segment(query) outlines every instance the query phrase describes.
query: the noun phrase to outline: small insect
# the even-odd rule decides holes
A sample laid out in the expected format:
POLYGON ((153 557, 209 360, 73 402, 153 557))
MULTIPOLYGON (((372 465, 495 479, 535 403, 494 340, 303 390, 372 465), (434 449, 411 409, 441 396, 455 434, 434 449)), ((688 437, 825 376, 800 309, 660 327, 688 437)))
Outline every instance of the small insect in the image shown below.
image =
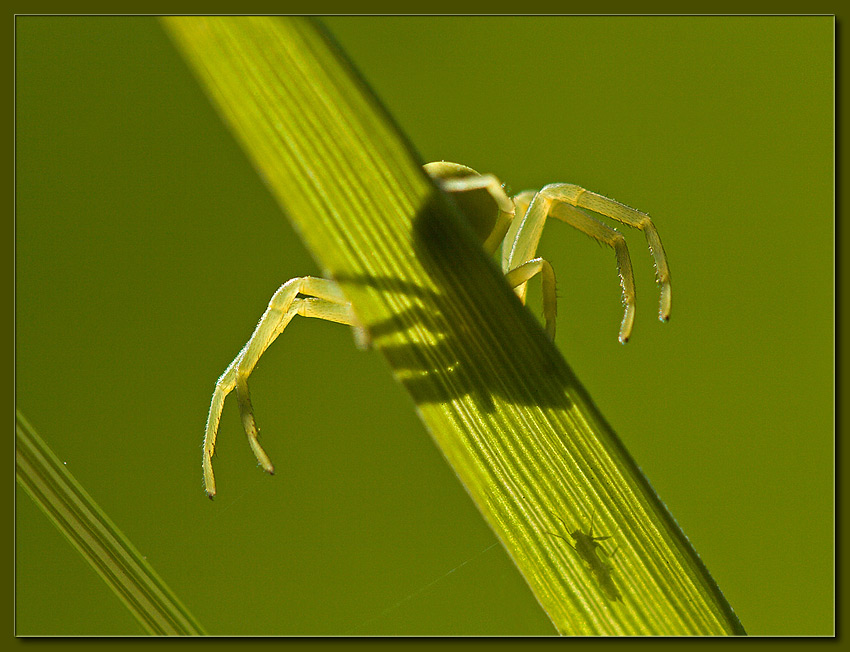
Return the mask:
MULTIPOLYGON (((549 184, 539 191, 524 191, 510 198, 496 176, 479 172, 460 164, 443 161, 426 164, 423 168, 441 190, 451 194, 489 254, 495 254, 501 245, 501 264, 506 280, 521 300, 525 301, 527 282, 539 273, 541 279, 543 311, 546 332, 554 340, 556 315, 555 274, 548 260, 535 256, 546 219, 551 215, 615 250, 625 312, 619 331, 619 341, 624 344, 630 336, 634 320, 635 291, 631 263, 625 240, 619 232, 594 218, 587 211, 608 217, 644 232, 656 266, 656 277, 661 293, 659 317, 663 322, 669 319, 671 304, 670 274, 664 250, 654 225, 648 215, 578 186, 566 184, 549 184)), ((266 472, 273 474, 273 465, 259 442, 247 381, 262 354, 296 315, 323 319, 353 326, 360 341, 368 341, 368 335, 357 324, 350 305, 339 286, 333 281, 309 276, 291 279, 276 291, 249 340, 217 381, 210 407, 204 439, 203 472, 206 492, 211 499, 216 492, 212 463, 217 432, 225 398, 235 388, 243 426, 257 461, 266 472)))
POLYGON ((597 551, 600 551, 610 559, 616 554, 617 548, 609 555, 598 542, 612 538, 612 535, 596 537, 592 534, 593 523, 591 518, 590 528, 587 534, 579 529, 570 531, 563 519, 556 516, 561 522, 573 540, 574 544, 565 537, 551 532, 547 533, 564 541, 576 552, 591 572, 599 585, 608 598, 614 601, 621 600, 621 596, 611 577, 612 570, 609 564, 599 556, 597 551))

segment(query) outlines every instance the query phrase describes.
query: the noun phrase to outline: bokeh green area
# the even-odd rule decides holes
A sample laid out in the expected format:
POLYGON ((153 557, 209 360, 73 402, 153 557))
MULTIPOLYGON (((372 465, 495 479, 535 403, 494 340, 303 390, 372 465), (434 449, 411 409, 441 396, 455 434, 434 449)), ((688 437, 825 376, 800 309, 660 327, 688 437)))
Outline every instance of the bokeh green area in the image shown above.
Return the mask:
MULTIPOLYGON (((219 495, 211 504, 202 493, 200 467, 203 427, 213 382, 241 347, 277 285, 294 276, 321 273, 153 18, 16 18, 17 140, 16 301, 16 403, 71 471, 212 634, 555 634, 552 626, 420 424, 410 401, 377 354, 356 351, 350 331, 335 324, 297 319, 264 357, 252 381, 255 410, 278 475, 266 477, 256 468, 233 405, 225 406, 216 466, 219 495)), ((549 224, 540 249, 559 275, 558 346, 683 528, 750 634, 830 634, 834 629, 833 466, 833 18, 774 17, 337 18, 324 21, 424 158, 453 160, 499 176, 515 192, 557 181, 580 184, 653 214, 670 260, 674 297, 671 323, 659 324, 652 265, 641 233, 627 233, 638 286, 638 315, 632 341, 625 347, 616 343, 621 310, 613 253, 559 223, 549 224)), ((28 498, 18 491, 16 518, 17 634, 138 634, 143 630, 28 498)), ((531 291, 530 308, 539 314, 539 293, 531 291)))

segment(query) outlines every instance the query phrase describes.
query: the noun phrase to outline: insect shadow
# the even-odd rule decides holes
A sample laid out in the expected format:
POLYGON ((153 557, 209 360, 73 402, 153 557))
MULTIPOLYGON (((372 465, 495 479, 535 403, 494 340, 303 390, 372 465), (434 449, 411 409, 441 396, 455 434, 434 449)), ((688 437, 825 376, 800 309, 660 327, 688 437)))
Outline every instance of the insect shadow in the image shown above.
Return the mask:
POLYGON ((343 286, 381 287, 382 291, 406 297, 411 305, 383 321, 362 324, 375 346, 385 355, 397 376, 418 404, 444 402, 467 396, 472 397, 479 409, 490 413, 494 408, 493 395, 510 403, 565 408, 570 406, 569 392, 583 392, 576 378, 545 333, 505 281, 494 260, 482 266, 481 259, 487 256, 476 240, 459 232, 467 226, 458 221, 447 222, 442 206, 438 212, 435 202, 446 201, 437 195, 418 214, 414 223, 414 248, 417 258, 433 283, 427 288, 403 279, 363 275, 338 275, 334 278, 343 286), (429 342, 408 342, 402 345, 384 343, 395 339, 384 336, 409 330, 418 325, 430 334, 429 342), (511 372, 490 365, 493 350, 502 352, 511 372), (531 388, 525 379, 542 377, 543 381, 531 388), (500 314, 498 324, 487 320, 486 315, 500 314), (458 310, 459 301, 465 309, 458 310))
POLYGON ((552 532, 546 532, 551 536, 555 537, 565 542, 580 558, 590 571, 607 598, 613 601, 621 601, 622 597, 612 578, 612 567, 599 554, 600 550, 608 559, 613 559, 619 547, 609 554, 599 542, 612 538, 613 535, 593 536, 593 518, 591 517, 590 527, 587 533, 578 528, 570 530, 566 523, 560 517, 556 515, 573 542, 566 537, 552 532))

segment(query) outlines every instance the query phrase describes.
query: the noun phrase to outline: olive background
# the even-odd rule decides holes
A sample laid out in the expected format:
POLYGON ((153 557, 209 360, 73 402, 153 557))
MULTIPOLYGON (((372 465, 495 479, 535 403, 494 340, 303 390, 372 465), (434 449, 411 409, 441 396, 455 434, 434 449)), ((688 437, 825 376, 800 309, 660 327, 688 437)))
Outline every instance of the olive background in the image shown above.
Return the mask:
MULTIPOLYGON (((250 334, 273 291, 286 279, 320 271, 153 17, 17 17, 16 23, 16 401, 30 422, 211 634, 554 634, 553 628, 415 415, 412 403, 376 352, 358 352, 348 329, 335 324, 297 319, 266 354, 252 379, 253 400, 265 445, 277 468, 274 478, 258 471, 230 401, 223 415, 216 466, 219 496, 211 503, 203 495, 200 468, 203 428, 213 383, 250 334)), ((652 214, 672 265, 673 311, 669 324, 659 323, 653 269, 642 233, 626 232, 638 283, 637 322, 629 345, 616 343, 621 311, 614 253, 558 222, 549 223, 539 251, 555 265, 560 294, 557 345, 687 534, 750 634, 831 634, 834 627, 834 412, 833 19, 829 17, 336 17, 323 20, 425 160, 447 159, 495 174, 515 192, 553 182, 575 182, 652 214)), ((142 634, 141 626, 20 489, 16 501, 16 629, 18 634, 142 634)), ((540 315, 539 292, 532 291, 528 307, 540 315)))

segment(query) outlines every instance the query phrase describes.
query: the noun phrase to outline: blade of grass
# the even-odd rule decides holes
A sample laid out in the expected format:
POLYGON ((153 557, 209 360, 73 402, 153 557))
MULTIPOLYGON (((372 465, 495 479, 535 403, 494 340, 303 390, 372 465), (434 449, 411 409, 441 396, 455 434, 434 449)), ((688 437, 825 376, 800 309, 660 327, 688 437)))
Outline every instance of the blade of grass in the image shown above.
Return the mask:
POLYGON ((699 558, 551 342, 504 281, 454 207, 427 179, 404 137, 315 23, 302 19, 172 17, 163 21, 216 105, 320 264, 340 283, 359 320, 415 402, 423 422, 561 634, 742 634, 742 627, 699 558), (611 535, 618 549, 607 572, 593 551, 566 546, 564 526, 587 533, 592 521, 593 533, 611 535))
POLYGON ((116 594, 148 633, 159 635, 200 635, 206 632, 121 531, 106 515, 61 462, 20 412, 16 410, 16 478, 18 483, 116 594))

